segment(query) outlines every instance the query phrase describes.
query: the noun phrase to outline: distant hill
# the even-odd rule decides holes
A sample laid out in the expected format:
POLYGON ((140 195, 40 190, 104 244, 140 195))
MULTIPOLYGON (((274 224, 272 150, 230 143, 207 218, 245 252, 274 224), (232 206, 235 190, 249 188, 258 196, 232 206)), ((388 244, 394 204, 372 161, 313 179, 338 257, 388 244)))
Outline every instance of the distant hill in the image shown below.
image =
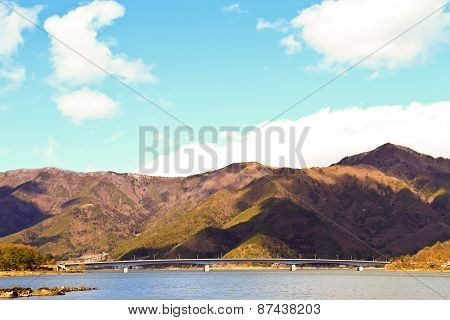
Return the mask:
POLYGON ((425 269, 446 270, 450 270, 450 239, 444 242, 438 242, 430 247, 426 247, 413 255, 405 255, 395 259, 386 267, 389 269, 425 269))
POLYGON ((305 169, 272 168, 256 163, 238 163, 215 171, 184 178, 166 178, 108 172, 78 173, 49 168, 34 170, 20 170, 0 173, 0 237, 0 242, 22 243, 37 246, 42 250, 66 258, 90 253, 109 252, 115 258, 150 257, 193 257, 242 256, 248 254, 254 256, 307 256, 369 258, 382 255, 393 256, 415 252, 424 247, 450 238, 450 160, 423 155, 404 147, 386 144, 373 151, 346 158, 332 167, 305 169))
POLYGON ((287 246, 281 241, 275 238, 260 234, 258 234, 246 240, 238 246, 229 251, 223 258, 270 258, 275 257, 294 258, 298 258, 298 253, 287 246))

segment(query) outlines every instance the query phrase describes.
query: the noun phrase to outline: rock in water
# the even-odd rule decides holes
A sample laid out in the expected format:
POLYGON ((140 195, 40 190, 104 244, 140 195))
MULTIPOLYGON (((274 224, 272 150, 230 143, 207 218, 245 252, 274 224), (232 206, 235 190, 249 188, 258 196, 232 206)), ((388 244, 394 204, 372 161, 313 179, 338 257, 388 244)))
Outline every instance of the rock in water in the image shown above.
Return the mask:
POLYGON ((55 287, 51 288, 43 287, 44 288, 40 288, 32 292, 32 296, 50 296, 65 295, 65 291, 61 288, 55 287))
POLYGON ((0 298, 14 298, 25 297, 29 297, 33 291, 32 290, 31 288, 14 287, 10 287, 12 288, 0 289, 0 298))
POLYGON ((14 294, 16 293, 15 292, 11 290, 12 291, 6 291, 7 289, 6 290, 2 289, 0 292, 0 298, 8 299, 12 298, 16 298, 18 296, 14 294))
POLYGON ((81 287, 66 287, 63 286, 59 287, 44 287, 33 290, 30 288, 14 287, 2 289, 0 287, 0 298, 8 299, 15 298, 35 296, 50 296, 65 295, 66 292, 74 292, 83 291, 96 290, 95 288, 81 287))

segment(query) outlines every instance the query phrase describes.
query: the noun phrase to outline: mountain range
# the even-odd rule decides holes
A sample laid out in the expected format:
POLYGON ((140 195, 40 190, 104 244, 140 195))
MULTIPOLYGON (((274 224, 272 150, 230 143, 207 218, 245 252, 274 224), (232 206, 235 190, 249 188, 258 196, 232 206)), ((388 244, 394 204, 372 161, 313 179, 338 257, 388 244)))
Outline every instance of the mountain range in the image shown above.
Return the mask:
POLYGON ((372 151, 348 157, 329 167, 304 169, 274 168, 255 163, 237 163, 218 170, 188 177, 171 178, 109 172, 80 173, 52 168, 8 171, 0 174, 0 243, 22 243, 38 247, 44 253, 51 253, 62 259, 73 258, 88 254, 108 252, 111 258, 214 257, 222 256, 231 257, 339 257, 366 258, 392 256, 415 252, 424 247, 450 238, 450 160, 424 155, 407 148, 391 144, 385 144, 372 151))

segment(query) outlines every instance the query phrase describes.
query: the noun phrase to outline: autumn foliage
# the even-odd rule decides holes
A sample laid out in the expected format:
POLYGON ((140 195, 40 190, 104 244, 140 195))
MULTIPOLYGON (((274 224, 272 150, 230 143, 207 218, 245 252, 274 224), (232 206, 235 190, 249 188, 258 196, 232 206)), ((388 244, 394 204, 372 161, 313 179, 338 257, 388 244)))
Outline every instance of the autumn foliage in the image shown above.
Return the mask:
POLYGON ((395 259, 386 267, 389 269, 427 269, 444 270, 449 269, 450 265, 450 240, 443 242, 438 242, 430 247, 426 247, 414 255, 405 255, 395 259))
POLYGON ((51 262, 54 258, 50 255, 42 256, 34 247, 18 244, 0 244, 0 270, 34 270, 42 266, 43 264, 51 262))

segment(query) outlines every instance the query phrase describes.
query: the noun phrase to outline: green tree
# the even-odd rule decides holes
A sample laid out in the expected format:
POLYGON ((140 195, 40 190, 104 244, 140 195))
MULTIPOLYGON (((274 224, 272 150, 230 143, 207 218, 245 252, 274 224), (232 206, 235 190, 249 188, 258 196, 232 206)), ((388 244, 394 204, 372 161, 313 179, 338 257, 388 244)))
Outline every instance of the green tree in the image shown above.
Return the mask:
POLYGON ((53 256, 42 256, 34 247, 18 244, 0 244, 0 270, 33 270, 40 267, 44 263, 46 263, 46 260, 52 260, 53 256))

